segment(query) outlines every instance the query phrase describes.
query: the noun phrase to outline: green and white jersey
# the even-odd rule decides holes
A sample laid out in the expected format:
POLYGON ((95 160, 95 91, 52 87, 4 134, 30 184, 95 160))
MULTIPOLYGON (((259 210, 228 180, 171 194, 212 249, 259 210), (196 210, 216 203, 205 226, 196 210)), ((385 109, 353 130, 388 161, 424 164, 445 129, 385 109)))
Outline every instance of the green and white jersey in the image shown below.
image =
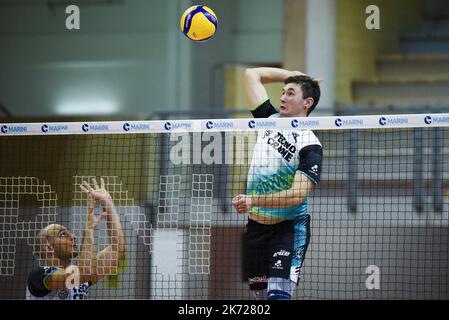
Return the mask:
POLYGON ((52 273, 57 271, 59 268, 51 266, 44 267, 36 267, 32 269, 28 276, 28 281, 26 291, 26 300, 82 300, 87 299, 89 291, 92 285, 91 282, 82 283, 79 287, 74 287, 69 289, 65 289, 50 291, 46 286, 46 280, 52 273))
MULTIPOLYGON (((294 180, 295 174, 303 174, 315 184, 319 183, 320 179, 322 160, 322 147, 319 140, 312 131, 308 130, 259 130, 257 141, 254 148, 251 166, 248 173, 247 190, 247 194, 254 195, 264 195, 277 192, 291 188, 294 180)), ((275 219, 294 220, 307 214, 307 198, 301 205, 283 208, 252 207, 250 213, 275 219)), ((269 100, 253 111, 253 115, 257 118, 266 117, 280 117, 269 100)))

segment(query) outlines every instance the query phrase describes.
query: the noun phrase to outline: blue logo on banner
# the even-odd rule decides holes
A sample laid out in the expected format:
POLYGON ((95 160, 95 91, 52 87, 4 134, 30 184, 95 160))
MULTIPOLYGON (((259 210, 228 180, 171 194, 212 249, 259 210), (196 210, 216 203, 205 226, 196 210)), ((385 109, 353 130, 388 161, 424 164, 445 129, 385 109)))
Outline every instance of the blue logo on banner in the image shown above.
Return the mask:
POLYGON ((166 122, 164 125, 164 128, 167 130, 171 130, 172 127, 170 122, 166 122))
POLYGON ((343 122, 342 123, 342 119, 338 118, 335 120, 335 124, 337 127, 341 127, 343 122))
POLYGON ((386 125, 387 121, 388 120, 384 117, 380 117, 382 118, 379 118, 379 124, 383 126, 386 125))
POLYGON ((15 126, 11 126, 3 125, 0 129, 2 133, 9 133, 22 132, 26 132, 28 131, 28 127, 26 126, 21 126, 19 125, 15 126))
POLYGON ((206 126, 207 129, 212 129, 214 126, 213 122, 211 121, 207 121, 206 126))
POLYGON ((127 132, 130 131, 148 130, 150 129, 150 125, 147 123, 131 123, 131 124, 126 122, 126 123, 123 124, 123 130, 127 132))
POLYGON ((82 129, 84 132, 88 132, 89 130, 89 125, 88 124, 84 124, 82 125, 82 129))
POLYGON ((337 118, 335 121, 335 125, 338 127, 340 127, 344 125, 354 126, 358 126, 363 125, 363 119, 345 119, 337 118))
POLYGON ((49 128, 47 124, 44 124, 43 126, 42 124, 41 131, 45 133, 48 132, 49 128))
POLYGON ((430 124, 432 123, 432 117, 431 116, 427 116, 424 118, 424 122, 429 125, 430 124))
POLYGON ((298 120, 295 119, 291 121, 291 125, 293 128, 297 128, 299 124, 298 120))
POLYGON ((250 120, 248 123, 249 128, 253 129, 255 127, 256 123, 254 120, 250 120))

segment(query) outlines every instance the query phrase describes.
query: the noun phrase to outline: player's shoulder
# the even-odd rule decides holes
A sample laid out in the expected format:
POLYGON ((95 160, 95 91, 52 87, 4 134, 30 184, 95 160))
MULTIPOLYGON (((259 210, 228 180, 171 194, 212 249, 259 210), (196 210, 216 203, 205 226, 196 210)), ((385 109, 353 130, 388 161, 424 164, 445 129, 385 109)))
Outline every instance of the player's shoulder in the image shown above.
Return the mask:
POLYGON ((56 271, 60 269, 59 268, 54 266, 40 266, 36 267, 33 267, 30 271, 28 275, 27 281, 29 285, 32 284, 38 284, 43 283, 46 278, 56 271))
POLYGON ((27 289, 31 296, 38 297, 43 297, 47 295, 50 291, 45 284, 45 279, 49 276, 54 272, 60 268, 52 266, 40 266, 32 268, 28 275, 27 284, 27 289))
POLYGON ((60 268, 53 266, 36 266, 38 267, 33 267, 29 273, 29 276, 36 275, 48 275, 58 270, 60 268))

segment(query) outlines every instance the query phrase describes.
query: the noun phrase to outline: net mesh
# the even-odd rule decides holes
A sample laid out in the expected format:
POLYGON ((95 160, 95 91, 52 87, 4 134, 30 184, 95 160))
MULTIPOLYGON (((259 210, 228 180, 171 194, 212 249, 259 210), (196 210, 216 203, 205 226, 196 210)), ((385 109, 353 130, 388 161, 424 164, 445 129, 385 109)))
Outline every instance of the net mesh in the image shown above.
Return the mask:
MULTIPOLYGON (((41 229, 54 222, 66 226, 76 235, 78 246, 81 241, 86 222, 87 196, 78 186, 84 181, 103 178, 107 189, 111 195, 125 233, 127 251, 124 258, 114 262, 115 268, 90 289, 89 298, 108 299, 252 299, 242 268, 242 240, 248 215, 236 213, 231 203, 232 197, 246 192, 246 185, 257 134, 264 134, 265 130, 245 130, 198 132, 163 132, 120 134, 85 134, 0 136, 0 299, 24 299, 29 271, 34 267, 45 265, 36 249, 36 237, 41 229)), ((308 196, 308 213, 311 217, 311 237, 298 286, 294 289, 293 299, 449 299, 449 244, 448 213, 449 163, 445 160, 449 151, 449 127, 412 127, 405 128, 313 129, 323 147, 323 163, 321 181, 308 196)), ((95 232, 95 245, 98 253, 111 243, 106 222, 102 220, 95 232)), ((102 209, 96 206, 95 213, 100 214, 102 209)))

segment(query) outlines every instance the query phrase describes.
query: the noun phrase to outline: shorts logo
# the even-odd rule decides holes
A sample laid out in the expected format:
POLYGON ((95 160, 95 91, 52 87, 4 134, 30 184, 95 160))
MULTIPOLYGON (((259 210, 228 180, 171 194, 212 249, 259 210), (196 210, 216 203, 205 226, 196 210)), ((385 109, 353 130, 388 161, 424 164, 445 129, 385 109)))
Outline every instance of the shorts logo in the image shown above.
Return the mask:
POLYGON ((284 256, 288 257, 290 254, 291 253, 285 250, 281 250, 279 251, 274 253, 273 256, 273 257, 284 256))
POLYGON ((274 263, 273 268, 273 269, 277 269, 282 270, 284 269, 282 265, 282 261, 280 260, 278 260, 274 263))

